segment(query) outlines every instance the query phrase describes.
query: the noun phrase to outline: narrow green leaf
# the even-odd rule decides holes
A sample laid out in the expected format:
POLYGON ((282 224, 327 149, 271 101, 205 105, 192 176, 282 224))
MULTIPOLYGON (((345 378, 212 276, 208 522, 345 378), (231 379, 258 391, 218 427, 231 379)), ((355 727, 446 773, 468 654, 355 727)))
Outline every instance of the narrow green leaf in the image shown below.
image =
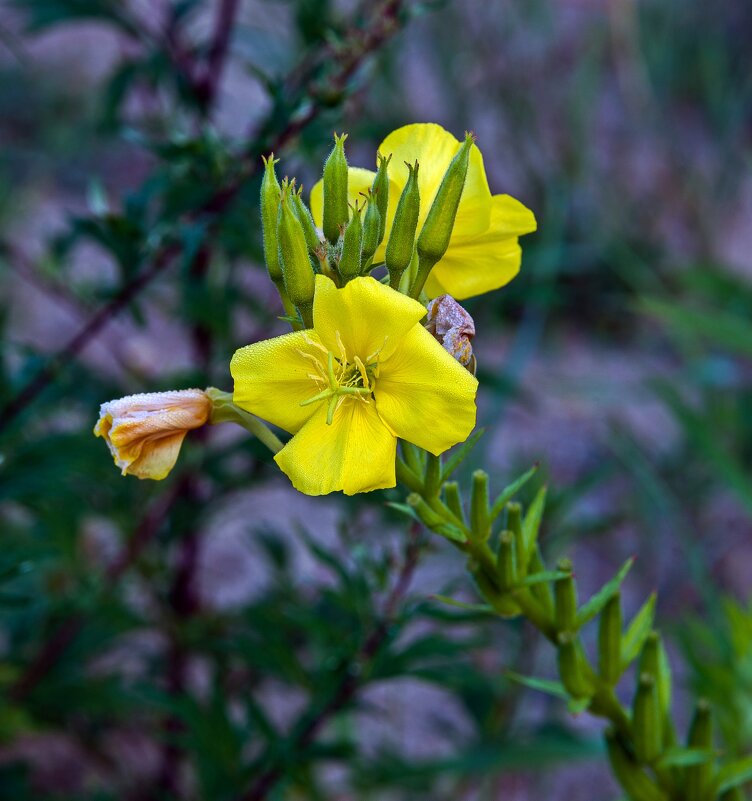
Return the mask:
POLYGON ((718 773, 718 792, 721 793, 733 788, 744 784, 749 781, 752 781, 752 755, 723 766, 718 773))
POLYGON ((442 483, 447 480, 466 458, 485 432, 485 429, 481 428, 475 431, 447 460, 444 465, 441 478, 442 483))
POLYGON ((450 597, 439 594, 430 595, 431 600, 436 600, 447 605, 469 611, 487 614, 495 615, 495 611, 490 605, 484 604, 472 604, 459 601, 450 597))
POLYGON ((546 500, 547 487, 544 486, 539 490, 524 517, 522 526, 523 530, 523 537, 525 545, 525 561, 529 557, 537 541, 546 500))
POLYGON ((503 510, 506 505, 539 469, 537 464, 509 485, 505 487, 493 502, 491 510, 491 522, 493 522, 503 510))
POLYGON ((595 594, 578 610, 576 618, 576 624, 577 628, 581 627, 598 615, 605 605, 616 593, 619 589, 624 579, 634 563, 634 557, 630 557, 624 564, 616 575, 608 582, 595 594))
POLYGON ((545 571, 529 575, 517 584, 518 587, 523 587, 560 580, 568 577, 571 574, 561 571, 545 571))
POLYGON ((649 633, 652 629, 657 594, 653 593, 634 617, 622 639, 622 664, 625 669, 639 654, 649 633))
POLYGON ((677 746, 666 751, 660 758, 656 764, 657 769, 662 769, 674 767, 680 767, 703 764, 713 760, 717 753, 711 749, 692 748, 688 748, 677 746))
POLYGON ((569 700, 570 696, 562 684, 556 681, 532 677, 528 677, 512 671, 505 671, 503 676, 517 683, 538 691, 564 699, 569 700))

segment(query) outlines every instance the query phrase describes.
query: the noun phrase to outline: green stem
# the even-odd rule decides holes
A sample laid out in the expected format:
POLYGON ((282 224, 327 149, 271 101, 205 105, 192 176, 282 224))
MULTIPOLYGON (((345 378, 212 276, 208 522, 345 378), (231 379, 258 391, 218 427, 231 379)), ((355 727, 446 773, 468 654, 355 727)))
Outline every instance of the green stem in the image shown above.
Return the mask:
POLYGON ((230 422, 240 425, 257 438, 274 454, 278 452, 285 446, 268 427, 259 419, 233 404, 232 393, 225 392, 211 386, 206 391, 212 402, 212 410, 210 420, 211 424, 230 422))

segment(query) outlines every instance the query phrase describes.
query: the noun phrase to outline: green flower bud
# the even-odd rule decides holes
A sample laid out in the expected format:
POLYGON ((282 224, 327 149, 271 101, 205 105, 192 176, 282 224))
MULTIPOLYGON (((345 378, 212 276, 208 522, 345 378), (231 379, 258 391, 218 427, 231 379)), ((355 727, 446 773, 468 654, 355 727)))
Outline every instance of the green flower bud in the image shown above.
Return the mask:
POLYGON ((639 799, 639 801, 668 801, 668 797, 660 790, 649 776, 641 769, 639 765, 624 747, 617 734, 614 730, 608 730, 605 736, 609 760, 614 774, 630 799, 639 799))
POLYGON ((389 197, 388 166, 391 160, 392 155, 385 157, 379 153, 377 156, 378 167, 376 176, 372 185, 371 190, 376 199, 377 206, 380 216, 380 220, 378 240, 379 245, 384 239, 389 197))
POLYGON ((465 140, 450 164, 442 180, 417 241, 417 251, 419 259, 417 273, 410 291, 412 297, 418 297, 433 266, 442 258, 448 247, 468 170, 470 150, 474 142, 473 134, 466 134, 465 140))
POLYGON ((525 546, 522 528, 522 508, 520 504, 516 502, 509 502, 507 505, 507 528, 512 531, 515 537, 517 560, 517 571, 520 578, 524 578, 527 574, 527 567, 525 555, 525 546))
POLYGON ((617 592, 606 604, 600 615, 598 637, 599 673, 606 683, 613 686, 619 681, 622 672, 621 661, 621 644, 623 619, 620 593, 617 592))
POLYGON ((291 196, 293 191, 290 185, 285 182, 282 187, 282 193, 279 207, 277 233, 279 245, 279 258, 283 273, 285 286, 288 296, 300 313, 306 327, 312 327, 312 309, 315 285, 314 273, 308 255, 308 250, 303 228, 295 212, 291 196))
MULTIPOLYGON (((694 715, 690 726, 687 744, 689 748, 708 749, 713 747, 712 715, 710 706, 705 699, 700 699, 696 706, 694 715)), ((697 765, 686 767, 686 801, 703 801, 707 798, 708 790, 713 774, 713 765, 711 761, 697 765)))
POLYGON ((363 235, 363 228, 361 218, 362 208, 358 208, 357 204, 344 232, 343 238, 342 251, 338 267, 341 276, 346 282, 360 275, 363 235))
POLYGON ((296 215, 303 229, 307 246, 310 253, 316 255, 321 248, 322 243, 320 239, 310 212, 302 197, 303 187, 301 186, 298 190, 293 192, 291 197, 296 215))
POLYGON ((647 674, 657 681, 659 674, 659 657, 660 639, 657 631, 653 631, 646 637, 640 657, 639 672, 647 674))
POLYGON ((632 722, 633 737, 636 757, 640 762, 651 763, 660 755, 662 747, 662 719, 655 678, 646 672, 639 675, 638 686, 633 703, 632 722))
POLYGON ((407 164, 409 172, 409 177, 398 203, 389 239, 386 247, 385 262, 390 278, 390 286, 395 289, 399 289, 399 285, 402 274, 409 265, 412 258, 415 244, 415 237, 420 207, 420 200, 418 184, 418 174, 419 166, 417 160, 414 165, 407 164))
POLYGON ((407 498, 408 505, 412 507, 420 520, 429 528, 435 530, 439 528, 446 522, 441 516, 431 509, 419 493, 411 493, 407 498))
POLYGON ((272 280, 276 283, 282 281, 283 277, 278 255, 277 228, 277 222, 281 190, 276 175, 274 165, 278 162, 273 153, 266 157, 262 157, 264 165, 264 173, 261 185, 261 196, 260 200, 264 257, 268 272, 272 280))
POLYGON ((370 266, 370 262, 381 242, 381 236, 380 232, 383 227, 381 215, 373 192, 371 191, 368 196, 367 203, 368 203, 363 224, 363 242, 361 260, 361 272, 363 272, 370 266))
POLYGON ((344 144, 347 134, 338 137, 335 132, 335 144, 324 166, 323 179, 323 230, 326 237, 332 244, 336 243, 340 235, 340 229, 348 223, 349 216, 348 195, 348 166, 344 150, 344 144))
POLYGON ((476 470, 472 475, 472 481, 470 515, 471 528, 475 539, 483 542, 487 540, 490 535, 491 528, 489 506, 489 494, 488 490, 489 480, 488 474, 482 470, 476 470))
MULTIPOLYGON (((553 593, 549 582, 533 584, 530 588, 530 592, 542 608, 547 619, 552 619, 554 614, 554 606, 553 593)), ((544 572, 546 568, 538 545, 536 544, 528 562, 527 571, 527 575, 544 572)))
POLYGON ((515 601, 511 596, 500 593, 498 588, 494 582, 480 570, 475 570, 473 575, 479 590, 482 596, 502 618, 513 618, 521 615, 521 610, 515 601))
POLYGON ((558 631, 568 631, 576 629, 577 595, 576 583, 572 575, 572 562, 567 559, 561 559, 557 565, 557 570, 570 574, 565 578, 560 579, 555 582, 555 598, 556 602, 555 615, 555 624, 558 631))
POLYGON ((566 691, 576 698, 588 698, 593 695, 595 688, 592 673, 587 662, 576 634, 570 631, 564 631, 557 634, 558 646, 557 652, 560 677, 566 691))
POLYGON ((507 592, 513 588, 517 583, 515 540, 513 533, 509 531, 504 531, 500 533, 497 557, 497 563, 498 581, 500 588, 503 592, 507 592))
POLYGON ((464 523, 464 513, 458 482, 448 482, 444 484, 444 492, 445 502, 447 506, 454 515, 460 522, 464 523))

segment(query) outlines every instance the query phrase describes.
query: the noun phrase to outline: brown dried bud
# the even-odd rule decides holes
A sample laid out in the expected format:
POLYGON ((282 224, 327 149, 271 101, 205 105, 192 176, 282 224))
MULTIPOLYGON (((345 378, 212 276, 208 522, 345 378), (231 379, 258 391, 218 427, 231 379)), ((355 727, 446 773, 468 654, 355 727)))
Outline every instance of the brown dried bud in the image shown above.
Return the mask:
POLYGON ((461 305, 448 294, 444 294, 430 301, 427 307, 428 314, 426 328, 442 345, 448 352, 464 366, 474 373, 475 363, 471 341, 475 334, 475 327, 473 319, 461 305))

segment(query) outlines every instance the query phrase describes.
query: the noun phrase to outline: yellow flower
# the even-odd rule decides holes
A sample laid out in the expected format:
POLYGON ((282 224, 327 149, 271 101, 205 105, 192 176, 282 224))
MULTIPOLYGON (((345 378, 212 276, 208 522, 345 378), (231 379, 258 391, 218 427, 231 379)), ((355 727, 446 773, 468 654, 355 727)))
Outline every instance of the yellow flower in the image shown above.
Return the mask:
POLYGON ((104 403, 100 406, 100 416, 93 433, 104 438, 113 456, 115 463, 122 471, 123 475, 130 474, 142 479, 162 479, 167 476, 176 462, 184 437, 189 430, 203 426, 208 422, 211 410, 211 402, 203 390, 196 389, 139 394, 104 403))
POLYGON ((369 277, 356 278, 339 290, 328 277, 316 276, 312 330, 291 333, 239 349, 231 361, 231 372, 235 381, 234 404, 294 434, 274 459, 299 491, 314 496, 342 489, 347 495, 395 486, 395 461, 398 436, 436 454, 467 438, 475 423, 476 379, 446 352, 419 322, 425 314, 424 306, 369 277))
MULTIPOLYGON (((460 300, 496 289, 511 281, 520 270, 521 254, 518 237, 536 230, 535 216, 523 204, 508 195, 491 195, 480 150, 474 145, 471 152, 467 176, 449 246, 444 256, 434 267, 425 285, 425 290, 430 299, 446 293, 460 300)), ((374 257, 374 262, 382 261, 399 197, 407 181, 409 173, 405 163, 419 162, 420 211, 418 233, 422 227, 447 167, 462 144, 438 124, 420 123, 404 126, 391 133, 380 145, 379 152, 384 156, 392 156, 388 169, 389 195, 385 238, 374 257)), ((376 173, 360 168, 350 168, 348 191, 351 203, 371 186, 376 173)), ((316 223, 320 228, 322 220, 323 185, 320 180, 311 191, 310 206, 316 223)))

